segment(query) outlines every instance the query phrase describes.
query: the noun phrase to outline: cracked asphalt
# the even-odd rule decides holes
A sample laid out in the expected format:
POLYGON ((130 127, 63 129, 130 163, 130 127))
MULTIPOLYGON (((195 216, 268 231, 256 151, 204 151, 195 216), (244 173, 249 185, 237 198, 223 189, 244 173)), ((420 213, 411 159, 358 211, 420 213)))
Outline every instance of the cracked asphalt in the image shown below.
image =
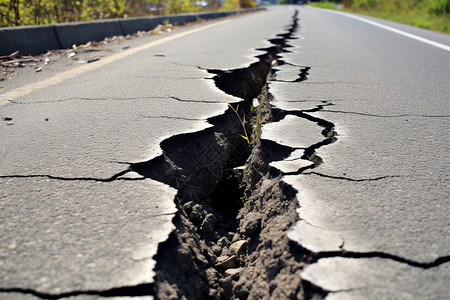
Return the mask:
MULTIPOLYGON (((258 60, 253 57, 262 52, 255 49, 270 46, 266 38, 283 32, 283 27, 289 23, 293 10, 278 9, 270 12, 255 13, 247 16, 188 26, 161 36, 146 36, 138 40, 124 41, 95 63, 78 65, 62 58, 63 64, 51 64, 41 72, 35 73, 33 69, 13 75, 11 79, 3 82, 0 97, 1 128, 0 132, 1 232, 0 273, 1 281, 0 292, 1 298, 58 298, 84 295, 89 298, 115 295, 113 291, 130 288, 129 296, 140 295, 139 287, 153 283, 154 256, 160 243, 167 239, 173 228, 175 189, 156 181, 144 178, 129 169, 132 164, 148 161, 161 154, 160 142, 172 136, 211 128, 206 119, 221 114, 229 107, 222 98, 223 93, 214 86, 213 77, 206 69, 223 69, 246 66, 258 60)), ((241 100, 228 94, 227 101, 233 103, 241 100)))
MULTIPOLYGON (((146 36, 112 45, 106 55, 90 65, 55 62, 39 73, 21 71, 2 83, 0 98, 0 184, 0 298, 11 299, 65 298, 92 299, 107 297, 152 299, 151 287, 154 282, 155 253, 175 227, 172 220, 177 210, 174 201, 178 190, 132 171, 134 166, 162 156, 161 143, 176 135, 205 131, 213 126, 207 120, 222 114, 229 108, 222 95, 231 103, 241 102, 239 97, 225 94, 215 86, 213 73, 250 67, 279 34, 285 34, 296 15, 298 27, 287 51, 278 54, 278 64, 268 86, 273 111, 284 116, 280 120, 263 125, 261 139, 292 150, 283 160, 270 162, 270 168, 297 191, 298 221, 287 236, 309 255, 311 263, 301 272, 301 280, 322 292, 314 296, 329 299, 445 299, 450 298, 450 269, 449 136, 450 52, 342 15, 305 7, 271 7, 266 11, 181 28, 159 36, 146 36)), ((450 37, 384 21, 376 21, 449 46, 450 37)))
MULTIPOLYGON (((313 169, 304 171, 299 174, 285 176, 283 180, 298 190, 299 214, 300 220, 288 236, 319 258, 302 273, 302 278, 330 294, 325 299, 447 299, 450 295, 448 270, 450 257, 449 146, 450 53, 344 16, 306 8, 300 11, 300 39, 291 42, 295 47, 292 52, 283 54, 282 58, 293 64, 309 66, 307 79, 295 84, 277 81, 269 82, 269 90, 277 101, 274 105, 286 110, 304 110, 316 100, 322 100, 329 105, 309 114, 333 123, 336 141, 315 150, 321 161, 313 169)), ((299 148, 298 141, 290 141, 303 134, 300 121, 297 128, 283 132, 273 124, 269 124, 279 141, 288 141, 285 145, 299 148)), ((427 38, 432 38, 435 34, 381 21, 385 24, 413 32, 427 38)), ((291 161, 288 166, 280 162, 270 164, 286 174, 295 162, 291 161)), ((446 45, 450 44, 450 36, 440 35, 446 45)), ((305 166, 304 160, 298 159, 298 170, 305 166)))

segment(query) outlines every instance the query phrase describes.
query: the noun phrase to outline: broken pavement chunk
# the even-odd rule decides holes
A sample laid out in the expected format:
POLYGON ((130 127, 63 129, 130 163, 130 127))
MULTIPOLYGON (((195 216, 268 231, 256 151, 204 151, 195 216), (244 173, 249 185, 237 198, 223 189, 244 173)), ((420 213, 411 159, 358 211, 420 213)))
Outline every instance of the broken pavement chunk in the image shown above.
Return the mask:
POLYGON ((233 276, 241 273, 241 272, 245 269, 241 267, 239 268, 234 268, 228 269, 225 271, 225 275, 228 276, 233 276))
POLYGON ((216 219, 214 215, 210 213, 211 214, 207 214, 201 225, 200 230, 205 233, 211 233, 214 231, 214 227, 216 222, 216 219))
POLYGON ((97 57, 95 58, 90 59, 86 62, 89 63, 95 62, 100 60, 101 59, 97 57))
POLYGON ((228 257, 230 256, 219 256, 217 259, 216 267, 218 267, 226 270, 227 269, 234 268, 236 265, 236 256, 232 255, 234 256, 228 257))
POLYGON ((330 299, 398 299, 398 295, 402 295, 401 299, 448 299, 448 289, 441 288, 448 284, 450 278, 449 274, 450 268, 450 264, 444 264, 435 268, 425 269, 410 266, 410 265, 383 258, 354 258, 332 257, 330 258, 322 258, 318 262, 307 267, 301 274, 302 279, 307 281, 320 288, 326 291, 332 292, 330 299), (420 288, 418 288, 418 283, 426 283, 428 284, 419 284, 420 288), (367 282, 372 282, 368 286, 367 282))
POLYGON ((241 240, 232 244, 229 248, 230 252, 237 256, 239 256, 245 248, 247 241, 243 240, 241 240))

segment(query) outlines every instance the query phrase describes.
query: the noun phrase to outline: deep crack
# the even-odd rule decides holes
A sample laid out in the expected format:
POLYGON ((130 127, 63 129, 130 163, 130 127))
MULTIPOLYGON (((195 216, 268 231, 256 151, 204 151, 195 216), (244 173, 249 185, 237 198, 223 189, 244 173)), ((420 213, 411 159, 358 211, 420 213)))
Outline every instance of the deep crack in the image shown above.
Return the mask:
MULTIPOLYGON (((276 101, 268 91, 267 80, 290 83, 298 83, 306 80, 311 68, 290 63, 280 59, 279 53, 288 52, 289 42, 298 28, 298 13, 297 11, 287 32, 269 40, 273 46, 259 50, 265 52, 257 57, 258 61, 245 68, 230 70, 206 70, 212 74, 216 86, 223 92, 243 99, 222 114, 208 119, 209 127, 200 131, 173 136, 160 143, 162 154, 148 161, 128 164, 129 168, 108 178, 68 178, 49 175, 20 175, 0 176, 0 178, 45 178, 58 180, 111 182, 115 180, 142 180, 150 178, 166 184, 178 190, 175 201, 178 211, 172 220, 176 228, 167 241, 160 244, 155 259, 157 261, 155 283, 113 289, 105 291, 76 291, 58 294, 45 294, 31 289, 9 288, 0 292, 29 294, 44 299, 57 299, 82 295, 93 295, 106 297, 123 296, 142 296, 153 295, 160 299, 186 298, 191 299, 230 299, 263 298, 286 299, 301 298, 305 299, 324 298, 328 292, 301 279, 300 273, 306 265, 327 257, 370 258, 383 258, 425 269, 432 268, 450 262, 450 256, 441 257, 430 263, 421 263, 383 252, 358 253, 344 250, 331 252, 315 253, 288 239, 287 234, 299 219, 297 211, 296 190, 281 180, 281 176, 304 174, 357 182, 399 177, 395 175, 361 179, 328 175, 317 172, 304 172, 322 165, 323 159, 317 155, 316 150, 337 141, 333 122, 311 115, 316 112, 346 113, 385 118, 411 116, 407 115, 385 116, 324 109, 332 105, 328 99, 308 110, 282 110, 268 104, 276 101), (292 172, 282 172, 269 167, 269 163, 286 159, 296 148, 281 145, 269 140, 260 140, 257 132, 261 123, 280 122, 287 114, 308 120, 323 128, 321 141, 305 148, 301 159, 309 160, 312 164, 292 172), (298 78, 291 81, 277 80, 274 66, 283 64, 299 68, 298 78), (252 134, 251 143, 242 137, 244 127, 252 134), (143 177, 137 178, 121 177, 135 171, 143 177), (236 112, 242 120, 247 116, 248 124, 242 124, 236 116, 236 112), (258 99, 259 107, 255 110, 252 101, 258 99)), ((188 100, 173 97, 121 98, 112 100, 131 100, 152 98, 165 99, 169 98, 181 102, 216 104, 223 101, 188 100)), ((102 101, 107 99, 95 98, 76 98, 47 101, 54 102, 76 100, 102 101)), ((146 118, 163 118, 199 121, 205 120, 166 116, 140 116, 146 118)), ((312 100, 290 100, 289 102, 309 102, 312 100)), ((421 116, 426 117, 449 117, 445 116, 421 116)), ((12 102, 19 105, 29 103, 12 102)))
POLYGON ((117 180, 129 180, 131 181, 142 180, 146 178, 129 178, 125 177, 121 178, 132 170, 128 169, 125 170, 120 172, 111 176, 112 177, 106 178, 84 177, 67 177, 57 176, 44 174, 40 174, 18 175, 19 174, 11 175, 0 175, 0 178, 6 178, 4 179, 13 178, 46 178, 54 180, 71 181, 84 181, 107 182, 111 182, 117 180))
MULTIPOLYGON (((318 167, 323 161, 321 157, 317 155, 316 150, 322 147, 332 143, 336 141, 337 134, 334 129, 334 124, 331 122, 321 118, 316 117, 306 113, 307 112, 316 112, 322 110, 324 106, 332 104, 326 103, 322 105, 318 105, 314 108, 309 110, 292 110, 286 111, 278 109, 273 109, 273 113, 276 117, 277 120, 281 120, 283 118, 287 115, 293 115, 307 120, 315 123, 319 126, 323 127, 322 134, 325 138, 321 141, 315 144, 311 145, 304 150, 304 154, 300 158, 306 160, 313 162, 308 166, 300 168, 296 171, 292 172, 282 172, 279 170, 271 170, 272 174, 295 175, 302 174, 304 171, 318 167)), ((291 151, 295 150, 293 147, 291 151)))
POLYGON ((412 114, 408 114, 388 115, 383 115, 366 113, 351 111, 347 111, 333 110, 325 109, 322 111, 327 112, 335 113, 348 114, 359 115, 364 116, 380 118, 392 118, 409 117, 430 118, 449 118, 450 116, 448 115, 428 115, 412 114))
MULTIPOLYGON (((175 200, 178 211, 173 221, 176 227, 167 241, 161 244, 155 257, 157 262, 154 295, 160 299, 185 297, 191 299, 244 297, 251 295, 258 297, 277 295, 281 298, 291 298, 301 292, 300 272, 302 265, 289 251, 289 240, 286 234, 299 218, 296 211, 295 191, 277 177, 272 177, 268 172, 270 161, 285 159, 293 149, 267 141, 260 141, 258 132, 261 124, 275 121, 280 113, 270 106, 271 96, 267 91, 267 80, 273 78, 272 66, 286 62, 278 61, 278 53, 285 52, 298 26, 297 11, 292 19, 292 23, 287 32, 270 41, 273 46, 258 50, 266 52, 257 57, 259 61, 246 68, 230 70, 209 70, 217 87, 226 93, 243 99, 240 103, 232 104, 225 113, 207 119, 212 126, 198 132, 176 135, 165 140, 160 144, 163 154, 149 161, 131 165, 131 170, 150 178, 167 184, 179 190, 175 200), (251 283, 264 283, 265 289, 252 288, 251 283), (251 134, 246 141, 243 137, 243 125, 251 134), (252 104, 255 97, 260 105, 255 109, 252 104), (262 279, 255 271, 265 273, 262 279), (246 119, 245 125, 238 121, 246 119)), ((323 125, 327 122, 301 112, 294 112, 323 125)), ((300 74, 307 75, 307 69, 299 67, 300 74)))
POLYGON ((0 288, 0 293, 16 293, 32 295, 38 298, 43 299, 60 299, 64 298, 80 296, 85 295, 89 295, 105 297, 127 297, 149 296, 153 288, 153 284, 139 284, 141 285, 120 287, 102 291, 103 290, 95 290, 77 291, 55 294, 43 293, 33 289, 13 288, 0 288))
POLYGON ((317 262, 323 258, 330 258, 337 257, 358 259, 363 258, 377 258, 386 259, 394 261, 414 267, 424 269, 429 269, 437 267, 450 262, 450 255, 444 256, 439 257, 432 261, 428 262, 422 262, 409 259, 396 255, 380 251, 358 252, 345 250, 345 246, 343 243, 340 248, 343 250, 338 251, 334 251, 314 252, 300 245, 296 242, 292 241, 293 251, 300 253, 306 257, 308 257, 308 264, 312 264, 317 262))
POLYGON ((316 175, 322 177, 330 178, 340 180, 342 180, 354 182, 359 182, 376 181, 389 178, 396 178, 403 177, 400 175, 389 175, 381 176, 370 178, 353 178, 341 176, 337 176, 329 175, 317 172, 307 172, 309 173, 304 173, 302 174, 309 175, 316 175))
POLYGON ((309 70, 312 68, 310 67, 304 67, 300 69, 300 73, 298 73, 298 77, 297 78, 293 80, 289 80, 273 79, 272 81, 288 83, 296 83, 301 82, 307 80, 307 76, 309 75, 309 70))
POLYGON ((139 116, 143 118, 156 119, 170 119, 177 120, 194 121, 204 121, 204 119, 186 118, 182 117, 166 116, 151 116, 139 114, 139 116))
POLYGON ((62 99, 48 100, 44 101, 26 102, 18 101, 14 100, 10 100, 10 105, 29 105, 36 104, 53 103, 75 101, 127 101, 134 100, 157 99, 171 99, 180 102, 200 103, 209 104, 223 104, 223 102, 219 100, 215 101, 202 100, 186 99, 182 99, 178 97, 172 96, 140 96, 138 97, 120 97, 114 98, 108 97, 110 98, 95 97, 97 98, 91 97, 77 97, 62 99))
MULTIPOLYGON (((325 298, 327 292, 301 279, 300 274, 304 267, 326 257, 373 258, 383 258, 425 269, 432 268, 450 261, 450 256, 442 257, 431 263, 421 263, 383 252, 360 253, 345 251, 342 244, 341 251, 314 253, 287 238, 287 234, 300 218, 297 212, 296 190, 281 180, 281 176, 304 174, 350 181, 375 181, 399 176, 394 175, 360 179, 328 175, 316 172, 304 172, 322 165, 323 159, 317 155, 316 150, 337 141, 337 135, 334 123, 311 114, 318 112, 347 113, 327 109, 333 100, 323 100, 321 104, 306 110, 283 110, 269 105, 277 101, 268 91, 267 80, 277 81, 275 66, 285 64, 299 68, 298 78, 286 83, 298 83, 306 80, 311 68, 292 64, 279 58, 279 53, 288 52, 289 43, 298 27, 297 11, 287 32, 269 40, 273 46, 257 50, 265 52, 258 56, 258 61, 245 68, 230 70, 206 69, 212 74, 215 85, 226 94, 241 98, 241 102, 231 105, 225 113, 207 119, 211 126, 201 131, 173 136, 160 143, 163 154, 149 161, 131 164, 130 170, 137 172, 145 178, 151 178, 169 185, 178 190, 175 201, 178 211, 173 220, 176 228, 166 242, 160 244, 155 258, 157 262, 155 282, 151 293, 160 299, 184 298, 191 299, 242 299, 251 298, 304 299, 325 298), (294 172, 283 172, 269 167, 269 163, 286 159, 296 148, 281 145, 269 140, 260 140, 256 132, 260 124, 279 121, 289 114, 312 122, 323 128, 321 141, 305 148, 301 159, 308 160, 312 163, 294 172), (247 132, 253 132, 251 143, 242 137, 244 127, 247 132), (259 104, 258 117, 251 102, 256 98, 259 104), (239 122, 245 117, 251 121, 246 124, 239 122)), ((184 100, 172 97, 176 101, 216 103, 198 100, 184 100)), ((305 102, 311 100, 291 100, 290 102, 305 102)), ((379 117, 400 117, 396 116, 374 116, 379 117)))

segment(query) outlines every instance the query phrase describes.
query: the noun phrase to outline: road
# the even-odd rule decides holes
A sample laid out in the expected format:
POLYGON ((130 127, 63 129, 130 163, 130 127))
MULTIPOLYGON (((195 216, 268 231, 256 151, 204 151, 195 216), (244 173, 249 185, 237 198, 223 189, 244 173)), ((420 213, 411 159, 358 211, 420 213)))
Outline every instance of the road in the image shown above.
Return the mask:
MULTIPOLYGON (((299 191, 300 221, 289 235, 312 252, 322 253, 322 258, 302 272, 302 278, 332 293, 326 299, 448 299, 450 239, 449 198, 449 119, 450 71, 449 50, 436 47, 340 14, 304 8, 300 15, 302 28, 299 33, 302 38, 295 43, 299 50, 284 55, 287 61, 310 67, 308 79, 295 86, 288 83, 274 82, 269 85, 277 101, 277 106, 287 110, 305 110, 308 106, 321 105, 319 110, 310 114, 334 124, 335 141, 315 150, 323 163, 298 175, 288 175, 283 179, 299 191)), ((449 37, 380 21, 397 29, 405 29, 424 38, 450 43, 449 37)), ((301 124, 288 131, 301 131, 301 124)), ((317 142, 324 138, 316 133, 317 142)), ((288 142, 288 146, 299 147, 288 142)))
POLYGON ((76 53, 80 61, 100 53, 100 60, 87 64, 60 57, 37 74, 29 68, 4 81, 0 101, 0 139, 1 252, 0 256, 1 298, 12 299, 60 298, 99 299, 105 297, 153 299, 222 297, 232 298, 421 299, 447 299, 450 269, 449 171, 448 131, 450 83, 449 36, 379 20, 369 23, 338 13, 297 6, 287 6, 222 20, 188 26, 157 36, 146 36, 109 45, 104 52, 76 53), (245 143, 242 120, 255 123, 257 109, 249 106, 258 95, 262 116, 261 142, 245 143), (245 191, 236 196, 230 178, 238 178, 245 191))

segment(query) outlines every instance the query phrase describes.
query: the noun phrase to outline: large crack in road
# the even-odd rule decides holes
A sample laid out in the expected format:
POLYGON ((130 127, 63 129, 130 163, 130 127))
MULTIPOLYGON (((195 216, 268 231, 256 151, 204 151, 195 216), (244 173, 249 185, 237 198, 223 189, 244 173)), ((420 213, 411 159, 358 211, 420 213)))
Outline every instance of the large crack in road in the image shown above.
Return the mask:
MULTIPOLYGON (((209 127, 201 131, 173 136, 160 144, 163 154, 149 161, 130 165, 131 169, 144 177, 165 183, 178 190, 175 201, 178 211, 173 221, 176 227, 166 242, 160 244, 156 258, 156 274, 153 293, 159 299, 181 298, 194 299, 211 298, 244 298, 253 293, 265 298, 273 294, 295 297, 301 287, 299 273, 303 265, 291 254, 290 245, 286 232, 297 222, 295 191, 276 177, 268 175, 269 163, 286 157, 293 149, 258 139, 259 124, 273 122, 281 118, 281 111, 272 114, 271 96, 267 91, 267 80, 274 77, 273 65, 285 63, 276 55, 289 47, 288 40, 293 38, 298 26, 298 18, 296 12, 287 32, 270 41, 273 46, 257 50, 264 51, 257 62, 246 68, 231 70, 209 70, 217 87, 226 93, 243 99, 240 103, 234 104, 223 114, 208 119, 209 127), (253 135, 243 139, 243 128, 253 135), (264 288, 251 287, 253 283, 264 284, 264 288), (255 97, 259 105, 258 109, 253 106, 255 97)), ((304 80, 308 69, 300 68, 298 77, 304 80)))
POLYGON ((298 213, 298 191, 281 179, 286 175, 322 176, 351 181, 374 181, 397 176, 386 176, 358 179, 343 177, 337 178, 311 170, 323 163, 323 159, 315 151, 338 140, 334 124, 328 120, 314 116, 313 112, 332 111, 326 108, 334 104, 326 100, 310 108, 301 110, 284 110, 272 105, 277 101, 268 89, 268 82, 300 83, 307 79, 311 67, 296 65, 282 60, 278 54, 287 51, 298 27, 297 12, 287 32, 270 41, 274 46, 260 50, 266 53, 256 57, 260 60, 246 68, 230 70, 209 70, 217 87, 226 93, 244 99, 222 115, 207 119, 212 126, 200 132, 174 136, 161 143, 163 154, 151 161, 133 165, 131 169, 142 175, 168 184, 179 191, 176 198, 178 212, 174 219, 175 228, 168 241, 160 245, 157 256, 156 276, 153 293, 158 299, 208 299, 316 299, 325 298, 329 292, 301 276, 305 267, 317 263, 321 258, 341 257, 358 259, 367 258, 386 259, 424 269, 436 267, 449 261, 449 257, 442 257, 431 263, 420 263, 387 253, 378 252, 362 253, 345 251, 343 243, 339 252, 315 253, 305 248, 288 236, 301 217, 298 213), (251 121, 244 125, 248 132, 261 132, 257 124, 276 124, 291 116, 313 123, 321 129, 322 140, 304 147, 291 147, 253 134, 251 145, 242 138, 242 120, 250 117, 251 121), (282 65, 298 68, 298 77, 291 80, 277 79, 277 67, 282 65), (297 170, 284 171, 276 167, 274 162, 291 159, 305 161, 297 170), (262 112, 261 120, 257 120, 251 103, 256 98, 262 112), (236 111, 241 118, 236 118, 236 111))
POLYGON ((143 176, 165 183, 178 190, 175 201, 178 211, 173 221, 176 227, 167 241, 161 244, 155 257, 157 262, 153 294, 160 299, 198 299, 213 298, 217 299, 274 298, 278 299, 303 297, 304 291, 300 273, 309 259, 299 247, 287 237, 287 233, 299 219, 297 212, 296 190, 281 180, 282 173, 269 166, 271 162, 283 160, 298 149, 282 145, 267 139, 260 139, 260 125, 279 122, 288 116, 304 119, 322 128, 323 140, 304 148, 301 159, 310 161, 307 167, 297 170, 295 174, 314 168, 323 161, 316 155, 315 150, 336 140, 333 123, 308 114, 322 109, 327 103, 304 110, 284 111, 272 105, 275 100, 268 90, 268 81, 276 80, 277 70, 275 66, 288 65, 298 68, 298 78, 291 81, 296 83, 306 80, 310 67, 296 66, 282 60, 278 54, 286 51, 298 28, 298 11, 286 32, 269 41, 274 46, 256 50, 264 51, 257 62, 246 68, 230 70, 209 70, 217 87, 227 94, 241 98, 242 102, 232 105, 224 114, 207 119, 210 127, 198 132, 173 136, 160 143, 163 154, 149 161, 130 165, 131 169, 143 176), (243 138, 244 131, 252 133, 251 137, 243 138))
MULTIPOLYGON (((270 40, 273 46, 263 49, 258 61, 245 68, 230 70, 209 70, 217 87, 227 94, 242 98, 241 102, 233 104, 225 113, 208 119, 209 127, 200 131, 173 136, 160 143, 162 154, 152 160, 139 163, 125 163, 129 168, 109 178, 67 178, 40 174, 0 176, 0 178, 13 178, 32 177, 56 180, 110 182, 116 180, 142 180, 150 178, 171 186, 178 191, 175 201, 178 210, 173 219, 175 227, 168 240, 160 244, 156 256, 155 283, 113 289, 104 291, 77 291, 59 294, 47 294, 29 289, 0 289, 0 292, 28 294, 44 299, 57 299, 81 295, 93 295, 105 297, 128 296, 155 296, 160 299, 320 299, 335 291, 327 291, 301 275, 305 268, 327 258, 384 259, 423 269, 430 269, 449 262, 450 257, 440 257, 431 263, 421 263, 383 252, 358 253, 344 250, 344 240, 337 251, 315 253, 307 249, 289 236, 300 217, 297 211, 299 207, 298 192, 281 177, 289 175, 318 176, 347 181, 375 181, 398 176, 394 175, 369 178, 353 178, 323 174, 312 170, 324 162, 315 151, 336 141, 335 124, 328 120, 314 116, 316 112, 325 111, 337 113, 361 114, 327 109, 332 104, 330 100, 314 101, 311 108, 300 110, 284 110, 273 105, 277 101, 268 89, 268 82, 300 83, 306 80, 311 67, 295 65, 284 60, 278 55, 290 49, 289 40, 294 39, 299 25, 296 12, 287 31, 270 40), (279 126, 281 122, 291 117, 306 121, 321 129, 321 141, 300 147, 292 147, 260 136, 260 126, 279 126), (277 66, 283 65, 298 68, 298 77, 291 80, 277 79, 277 66), (279 161, 303 161, 297 169, 286 171, 277 167, 279 161), (248 140, 243 137, 243 128, 252 133, 248 140), (134 172, 140 175, 128 177, 134 172), (248 120, 244 125, 241 120, 248 120)), ((175 101, 196 102, 195 98, 190 100, 171 97, 175 101)), ((146 118, 170 118, 167 116, 142 116, 146 118)), ((376 116, 384 118, 390 118, 399 116, 376 116)), ((69 101, 75 99, 63 99, 58 101, 69 101)))

